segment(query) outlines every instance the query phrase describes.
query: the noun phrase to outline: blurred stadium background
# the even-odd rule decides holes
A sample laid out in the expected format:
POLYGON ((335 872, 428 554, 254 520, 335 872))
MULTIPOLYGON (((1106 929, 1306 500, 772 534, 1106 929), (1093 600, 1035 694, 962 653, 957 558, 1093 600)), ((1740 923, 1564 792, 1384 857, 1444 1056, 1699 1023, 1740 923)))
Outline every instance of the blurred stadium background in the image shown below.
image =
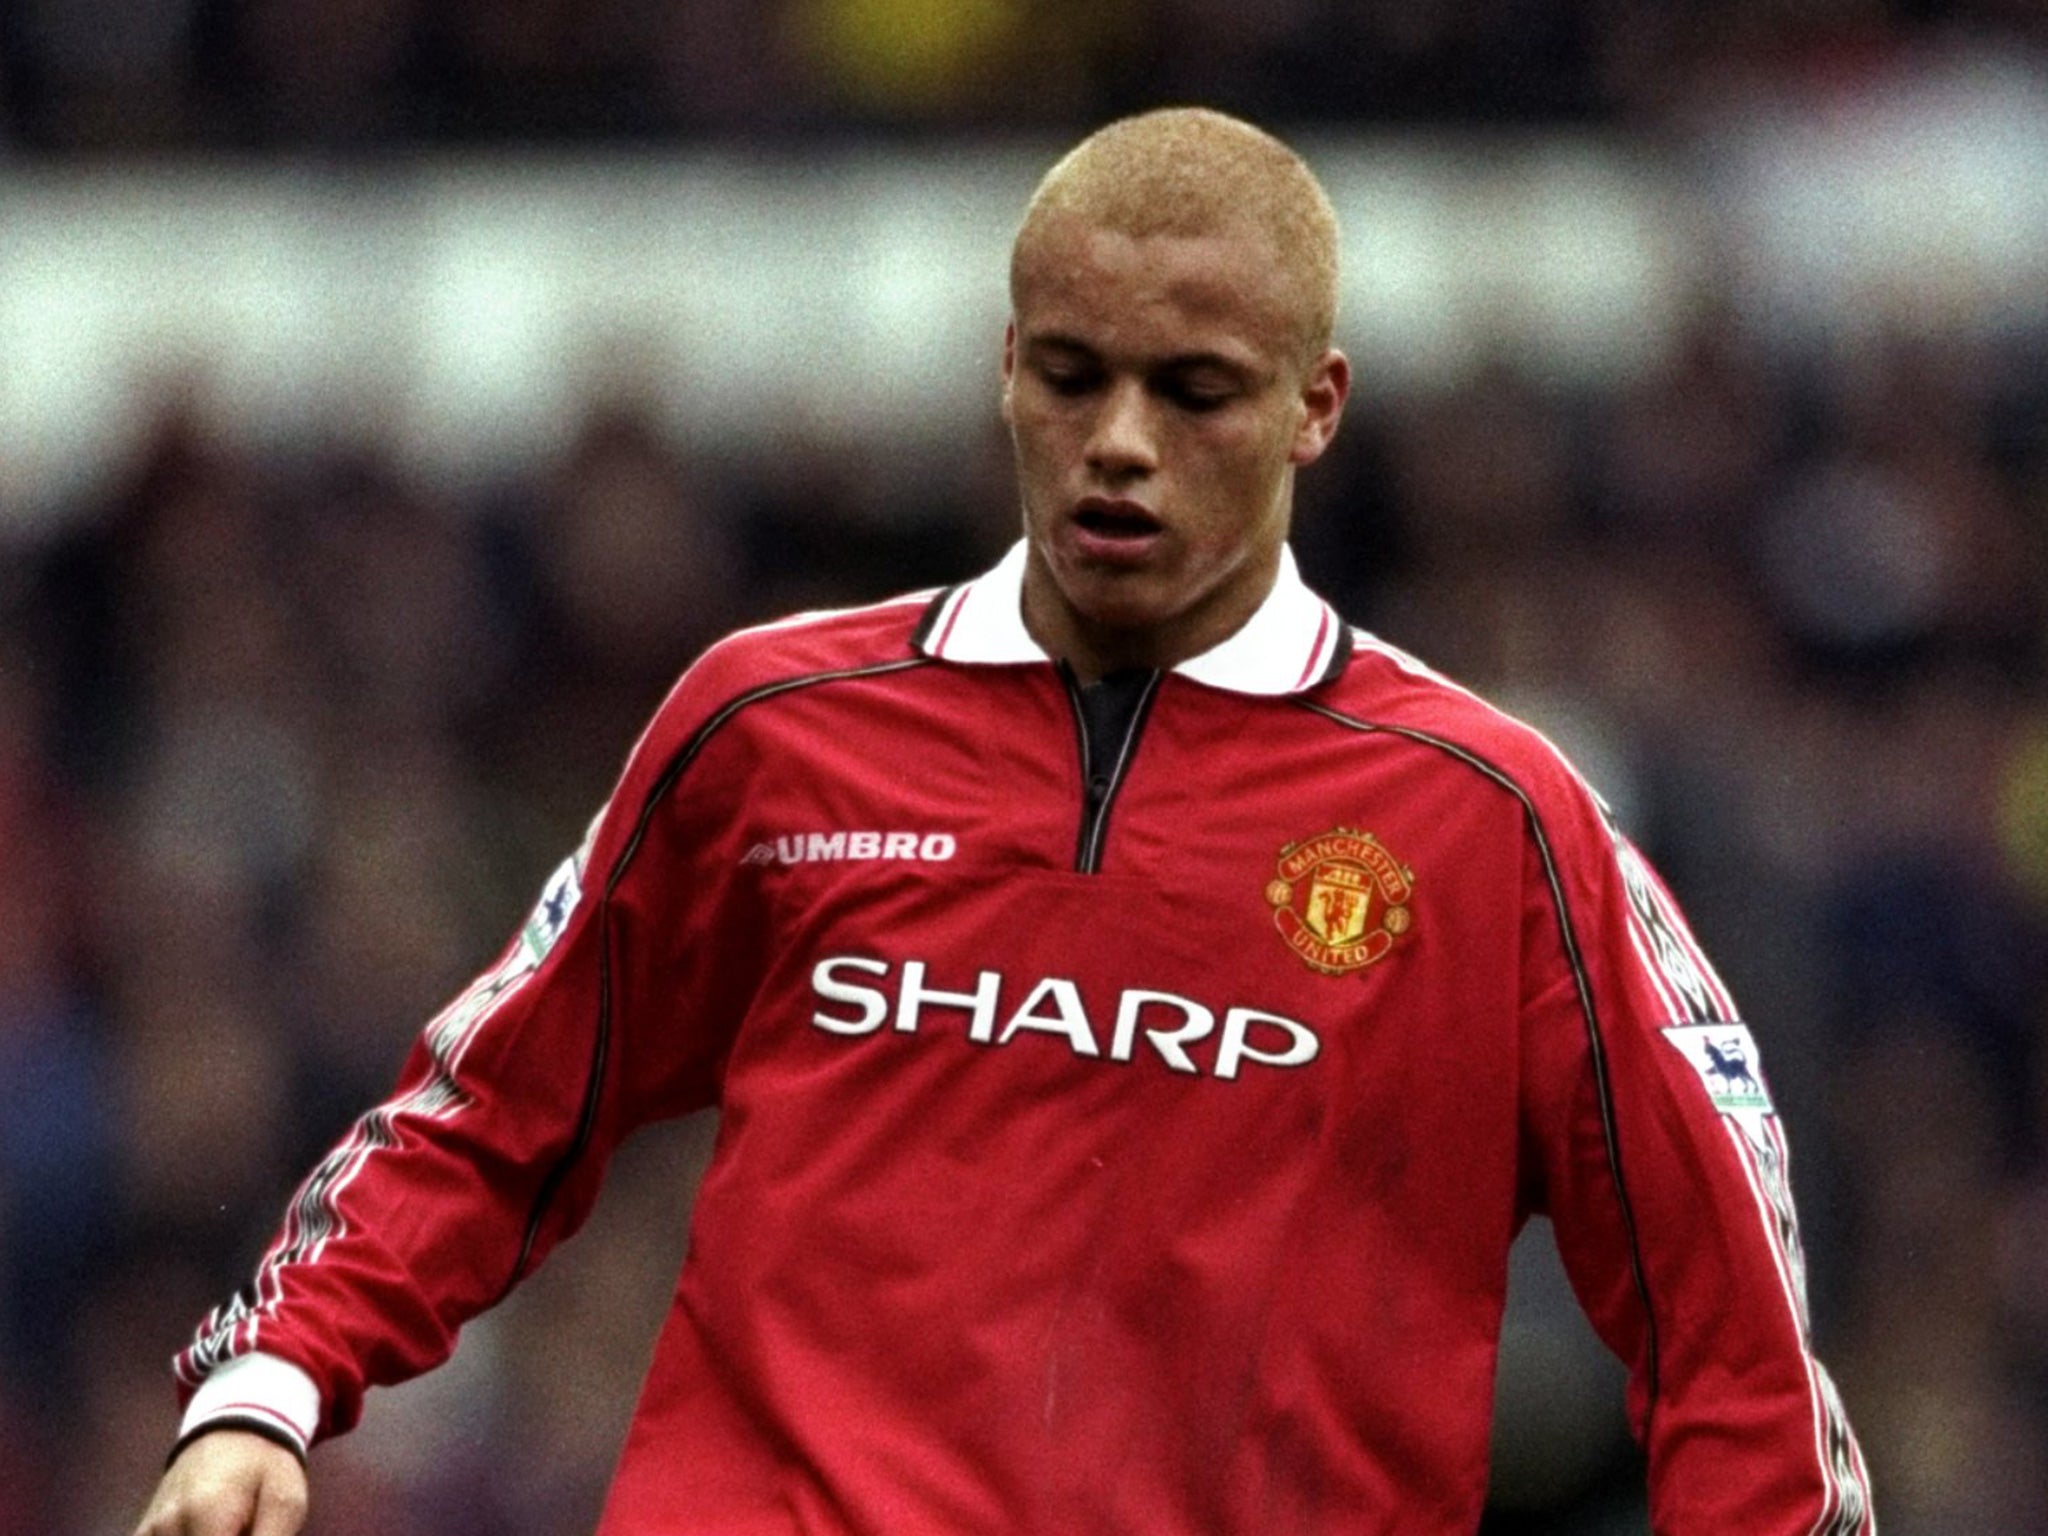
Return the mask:
MULTIPOLYGON (((1334 456, 1303 480, 1299 544, 1312 579, 1360 621, 1535 719, 1567 743, 1671 877, 1754 1022, 1794 1134, 1821 1341, 1865 1441, 1890 1536, 2048 1531, 2048 3, 2000 0, 692 0, 0 0, 0 1533, 123 1533, 152 1483, 174 1423, 166 1358, 255 1260, 296 1174, 386 1085, 414 1028, 494 951, 594 809, 664 686, 708 638, 738 622, 960 576, 999 551, 1015 521, 994 397, 1005 244, 1035 173, 1077 133, 1123 110, 1194 99, 1258 117, 1311 152, 1347 221, 1345 337, 1363 386, 1334 456)), ((315 1534, 546 1536, 588 1528, 671 1279, 707 1126, 685 1124, 630 1151, 590 1229, 423 1384, 373 1398, 365 1429, 316 1453, 315 1534)), ((1578 1320, 1539 1231, 1518 1255, 1490 1533, 1644 1531, 1615 1375, 1578 1320)))

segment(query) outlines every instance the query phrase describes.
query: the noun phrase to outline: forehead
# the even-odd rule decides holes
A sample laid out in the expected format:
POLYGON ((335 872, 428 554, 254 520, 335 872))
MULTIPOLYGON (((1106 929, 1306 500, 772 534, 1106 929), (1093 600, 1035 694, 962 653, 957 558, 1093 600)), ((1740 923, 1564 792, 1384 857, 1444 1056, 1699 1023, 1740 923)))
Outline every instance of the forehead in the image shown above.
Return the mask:
POLYGON ((1161 233, 1134 235, 1072 217, 1057 217, 1031 233, 1017 251, 1013 276, 1013 301, 1020 338, 1026 342, 1048 337, 1079 341, 1099 351, 1141 354, 1215 351, 1256 361, 1276 360, 1293 346, 1302 324, 1299 303, 1292 303, 1270 242, 1249 228, 1196 235, 1161 233))

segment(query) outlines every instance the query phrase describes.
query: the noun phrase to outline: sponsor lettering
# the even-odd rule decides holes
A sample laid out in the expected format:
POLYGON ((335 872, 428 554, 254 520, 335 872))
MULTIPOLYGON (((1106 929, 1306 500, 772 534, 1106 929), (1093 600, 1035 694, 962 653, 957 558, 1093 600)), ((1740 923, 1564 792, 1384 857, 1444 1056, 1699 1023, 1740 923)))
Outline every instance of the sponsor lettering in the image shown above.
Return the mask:
POLYGON ((906 1035, 964 1025, 965 1039, 979 1046, 1004 1047, 1026 1033, 1057 1038, 1075 1056, 1121 1063, 1132 1062, 1146 1048, 1173 1072, 1234 1080, 1248 1067, 1294 1068, 1309 1065, 1320 1052, 1320 1039, 1304 1022, 1247 1006, 1226 1008, 1221 1015, 1203 1003, 1167 992, 1127 987, 1118 993, 1112 1013, 1092 1012, 1077 981, 1050 976, 1015 985, 1001 972, 985 969, 935 986, 926 961, 909 959, 898 968, 887 961, 863 956, 835 956, 818 961, 812 972, 812 989, 823 1004, 810 1017, 815 1028, 842 1037, 868 1037, 885 1030, 906 1035), (1097 1021, 1111 1018, 1106 1037, 1097 1021))
POLYGON ((826 862, 893 860, 920 862, 946 862, 957 854, 957 839, 947 832, 837 830, 780 835, 751 845, 740 861, 746 866, 791 865, 826 862))

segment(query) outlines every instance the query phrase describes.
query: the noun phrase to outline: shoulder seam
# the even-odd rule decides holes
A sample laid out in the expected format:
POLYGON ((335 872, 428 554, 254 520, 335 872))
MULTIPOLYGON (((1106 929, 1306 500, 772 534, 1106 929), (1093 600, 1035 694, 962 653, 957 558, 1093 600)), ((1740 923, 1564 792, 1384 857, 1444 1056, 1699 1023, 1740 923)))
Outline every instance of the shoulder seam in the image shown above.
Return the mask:
MULTIPOLYGON (((1483 718, 1536 745, 1571 782, 1588 795, 1603 818, 1611 820, 1611 811, 1605 800, 1566 753, 1539 727, 1487 699, 1481 694, 1438 671, 1411 654, 1366 631, 1356 629, 1353 659, 1364 653, 1381 657, 1410 677, 1432 685, 1470 706, 1483 718)), ((1384 726, 1421 739, 1432 739, 1447 748, 1454 747, 1483 761, 1491 760, 1447 735, 1417 727, 1384 726)))
POLYGON ((717 708, 688 737, 651 787, 625 848, 620 853, 605 884, 602 899, 609 900, 637 850, 657 803, 664 798, 710 737, 743 710, 776 695, 826 683, 853 680, 936 665, 933 657, 912 655, 772 680, 742 691, 717 708))

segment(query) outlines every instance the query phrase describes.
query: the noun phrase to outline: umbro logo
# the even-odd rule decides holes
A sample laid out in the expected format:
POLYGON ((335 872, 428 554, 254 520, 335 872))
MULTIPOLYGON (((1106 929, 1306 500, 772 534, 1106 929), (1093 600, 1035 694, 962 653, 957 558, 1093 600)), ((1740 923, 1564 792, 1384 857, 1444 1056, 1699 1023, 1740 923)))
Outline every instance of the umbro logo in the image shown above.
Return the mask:
POLYGON ((818 862, 890 860, 941 862, 954 858, 958 846, 953 834, 941 832, 923 833, 904 831, 841 831, 783 835, 753 844, 740 861, 745 866, 790 865, 818 862))

